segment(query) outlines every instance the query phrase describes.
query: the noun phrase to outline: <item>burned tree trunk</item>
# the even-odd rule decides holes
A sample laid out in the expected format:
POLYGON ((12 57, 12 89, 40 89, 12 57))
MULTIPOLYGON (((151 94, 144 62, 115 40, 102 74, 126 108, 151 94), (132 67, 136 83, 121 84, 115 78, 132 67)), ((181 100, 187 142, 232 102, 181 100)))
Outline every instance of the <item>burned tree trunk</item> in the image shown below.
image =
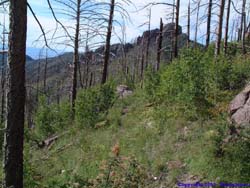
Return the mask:
POLYGON ((246 10, 245 12, 246 6, 246 0, 243 0, 242 3, 242 10, 241 25, 241 40, 242 38, 241 42, 242 40, 241 46, 242 44, 242 54, 245 54, 246 52, 245 41, 246 25, 246 10))
POLYGON ((194 43, 195 41, 194 45, 196 48, 197 42, 198 29, 199 23, 199 18, 200 6, 201 0, 198 0, 197 5, 197 9, 196 20, 195 35, 195 39, 194 43))
POLYGON ((37 73, 36 88, 36 101, 38 101, 39 95, 39 91, 40 77, 40 72, 41 62, 41 58, 38 63, 37 73))
POLYGON ((207 49, 210 43, 210 40, 211 26, 212 9, 213 4, 213 0, 209 0, 208 9, 207 21, 207 25, 206 40, 206 47, 207 49))
POLYGON ((82 77, 81 63, 79 60, 78 65, 78 69, 79 79, 80 87, 83 88, 84 88, 82 77))
POLYGON ((163 33, 163 22, 161 17, 160 22, 160 28, 158 40, 157 56, 157 64, 156 68, 158 72, 160 68, 161 55, 162 47, 163 33))
POLYGON ((190 22, 191 16, 191 11, 190 4, 190 0, 189 0, 188 7, 188 14, 187 29, 187 34, 188 38, 187 45, 188 49, 190 46, 190 24, 191 20, 190 22))
POLYGON ((175 26, 175 30, 174 45, 174 57, 177 58, 178 54, 178 42, 179 26, 179 16, 180 4, 180 0, 177 0, 176 7, 176 13, 175 26))
POLYGON ((218 56, 220 53, 221 44, 222 32, 223 22, 224 10, 225 4, 225 0, 221 0, 220 7, 219 20, 218 27, 217 38, 215 52, 215 56, 218 56))
POLYGON ((110 11, 108 25, 108 29, 106 38, 106 42, 104 54, 104 61, 102 77, 102 82, 100 83, 105 84, 107 80, 108 69, 108 65, 110 56, 110 45, 112 33, 113 22, 114 12, 115 4, 115 0, 111 0, 110 5, 110 11))
POLYGON ((44 86, 44 92, 46 95, 47 89, 47 68, 48 62, 47 49, 46 50, 45 64, 44 67, 44 81, 43 86, 44 84, 43 88, 44 86))
POLYGON ((149 62, 149 49, 150 43, 151 29, 151 8, 149 11, 149 15, 148 18, 149 16, 148 25, 148 34, 147 38, 146 51, 145 67, 147 69, 149 62))
POLYGON ((25 106, 25 95, 26 91, 25 86, 25 72, 26 50, 26 43, 27 21, 27 0, 10 0, 9 3, 10 16, 9 35, 9 50, 8 54, 9 70, 9 78, 8 82, 9 90, 8 88, 7 109, 6 131, 5 135, 4 156, 4 187, 23 188, 23 160, 24 122, 25 116, 24 112, 25 106))
POLYGON ((81 9, 80 11, 81 5, 81 0, 78 0, 77 3, 76 20, 75 36, 74 39, 74 49, 73 64, 73 68, 72 85, 71 102, 71 109, 74 115, 75 109, 75 102, 77 94, 77 73, 79 58, 79 43, 80 25, 80 17, 81 9))
POLYGON ((231 0, 228 0, 227 14, 226 21, 225 35, 224 40, 224 53, 226 54, 227 53, 228 43, 228 35, 229 27, 230 13, 231 4, 231 0))
POLYGON ((1 111, 0 124, 3 124, 4 122, 5 106, 5 93, 6 93, 5 89, 5 85, 6 77, 5 79, 6 73, 6 65, 5 54, 6 56, 5 51, 5 20, 4 18, 3 28, 2 45, 2 57, 1 61, 2 59, 1 70, 1 111))

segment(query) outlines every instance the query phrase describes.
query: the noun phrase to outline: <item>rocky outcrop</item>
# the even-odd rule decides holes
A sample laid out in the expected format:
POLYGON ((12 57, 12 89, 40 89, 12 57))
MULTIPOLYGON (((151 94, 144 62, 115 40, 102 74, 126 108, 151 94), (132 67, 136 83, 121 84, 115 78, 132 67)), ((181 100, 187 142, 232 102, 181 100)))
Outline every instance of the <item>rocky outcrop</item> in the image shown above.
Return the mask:
MULTIPOLYGON (((114 44, 110 46, 110 49, 111 55, 115 56, 119 56, 122 55, 123 52, 126 53, 134 47, 134 45, 129 43, 124 44, 116 43, 118 44, 114 44)), ((96 54, 103 54, 104 50, 104 46, 102 46, 98 48, 93 52, 96 54)))
POLYGON ((239 125, 250 125, 250 83, 249 85, 245 87, 245 89, 236 96, 231 102, 229 106, 229 110, 230 118, 231 122, 236 124, 239 125))
MULTIPOLYGON (((149 36, 150 33, 150 43, 155 42, 156 40, 159 35, 160 30, 158 29, 154 29, 149 32, 150 31, 145 31, 141 37, 140 35, 137 39, 137 45, 138 45, 142 44, 142 40, 145 39, 147 39, 149 36)), ((173 37, 175 33, 175 23, 169 23, 165 25, 163 29, 163 38, 169 39, 167 38, 173 38, 173 37)), ((179 26, 178 31, 178 35, 181 35, 182 33, 182 28, 183 27, 179 26)))
POLYGON ((116 91, 119 96, 119 98, 124 98, 133 94, 133 91, 129 89, 129 87, 125 85, 119 85, 118 87, 117 85, 116 91))

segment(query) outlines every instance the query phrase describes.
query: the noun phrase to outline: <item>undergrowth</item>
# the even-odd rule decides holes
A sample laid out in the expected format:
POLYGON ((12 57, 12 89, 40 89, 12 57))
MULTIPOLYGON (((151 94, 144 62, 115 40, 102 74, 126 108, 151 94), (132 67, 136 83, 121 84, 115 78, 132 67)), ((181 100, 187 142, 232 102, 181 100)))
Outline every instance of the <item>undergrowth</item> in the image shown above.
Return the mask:
POLYGON ((36 115, 37 130, 36 134, 43 138, 51 134, 58 134, 65 133, 49 148, 38 149, 31 141, 27 141, 25 152, 27 160, 25 170, 27 178, 25 187, 54 188, 79 187, 122 187, 174 187, 178 181, 191 181, 187 177, 195 176, 200 180, 207 182, 249 182, 250 162, 249 141, 246 137, 238 136, 231 140, 226 142, 230 125, 227 121, 227 106, 234 95, 242 89, 249 78, 250 63, 247 57, 236 56, 228 58, 223 56, 213 59, 212 50, 207 52, 195 50, 187 50, 182 52, 181 56, 172 63, 162 68, 160 72, 147 70, 144 88, 136 88, 132 96, 122 99, 118 99, 114 91, 114 85, 110 84, 80 92, 77 98, 75 122, 70 122, 67 109, 52 105, 52 113, 47 105, 41 103, 36 115), (110 148, 113 148, 113 154, 110 156, 110 148))

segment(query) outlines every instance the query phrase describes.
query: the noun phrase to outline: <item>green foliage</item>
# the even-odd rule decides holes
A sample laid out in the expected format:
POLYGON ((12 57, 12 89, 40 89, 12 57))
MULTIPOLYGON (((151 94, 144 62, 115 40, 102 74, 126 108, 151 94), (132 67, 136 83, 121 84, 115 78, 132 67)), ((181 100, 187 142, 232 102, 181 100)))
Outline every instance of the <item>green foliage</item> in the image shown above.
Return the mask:
MULTIPOLYGON (((220 108, 226 110, 233 95, 243 86, 248 78, 249 61, 240 56, 228 58, 223 56, 213 59, 214 51, 212 47, 206 52, 188 49, 182 52, 180 58, 167 66, 159 72, 146 71, 144 89, 136 89, 133 95, 123 99, 116 100, 114 106, 115 95, 113 85, 108 84, 79 92, 76 103, 76 122, 79 126, 70 127, 68 133, 56 141, 50 149, 45 150, 30 148, 32 155, 27 155, 30 161, 25 168, 26 187, 42 187, 52 188, 80 187, 106 188, 148 187, 174 187, 176 183, 176 177, 185 178, 184 174, 190 177, 197 175, 204 181, 249 182, 250 163, 249 140, 242 137, 229 142, 224 142, 228 132, 228 124, 225 116, 221 118, 218 114, 220 108), (113 152, 116 156, 109 156, 109 149, 115 143, 119 143, 122 149, 119 155, 117 148, 113 152), (105 124, 101 129, 89 129, 101 122, 105 124), (205 114, 210 117, 210 110, 215 114, 213 118, 204 118, 205 114), (151 176, 158 177, 157 181, 152 181, 151 176), (107 123, 110 127, 104 127, 107 123)), ((65 127, 64 120, 60 116, 67 116, 69 108, 60 106, 61 112, 57 112, 57 107, 53 105, 47 105, 45 101, 40 100, 45 104, 40 105, 36 120, 42 125, 52 125, 52 134, 65 127)))
POLYGON ((215 59, 213 57, 213 47, 206 52, 196 49, 186 49, 182 51, 179 59, 177 59, 169 65, 162 71, 160 73, 148 72, 146 77, 145 88, 145 92, 150 102, 154 101, 162 105, 168 106, 169 112, 173 114, 184 115, 189 118, 193 119, 197 119, 200 115, 205 116, 210 116, 209 111, 211 107, 217 105, 219 97, 226 91, 230 91, 239 89, 243 87, 249 77, 248 71, 250 68, 250 62, 242 57, 238 56, 229 59, 223 55, 215 59))
POLYGON ((208 68, 209 64, 205 61, 203 61, 203 54, 197 50, 185 50, 179 60, 177 60, 171 64, 165 69, 161 75, 160 82, 160 86, 157 92, 157 100, 161 103, 163 102, 169 105, 174 105, 180 107, 179 110, 185 112, 189 112, 189 114, 193 114, 198 111, 201 112, 207 108, 208 104, 208 97, 206 92, 209 86, 207 82, 208 74, 208 68))
POLYGON ((151 67, 147 69, 145 75, 145 79, 144 90, 145 88, 146 95, 150 101, 152 101, 157 100, 153 97, 157 97, 156 92, 158 88, 160 85, 160 74, 157 72, 153 71, 151 67))
POLYGON ((90 188, 104 188, 102 187, 111 188, 143 188, 145 185, 146 174, 145 171, 136 159, 128 157, 112 156, 109 160, 105 161, 100 167, 101 171, 98 177, 94 180, 93 179, 93 184, 90 188))
POLYGON ((76 117, 76 121, 78 125, 83 126, 81 125, 92 127, 99 121, 103 114, 105 116, 109 108, 113 105, 115 98, 115 96, 114 87, 112 83, 108 83, 101 86, 85 90, 79 93, 76 102, 75 113, 76 117))
POLYGON ((58 105, 59 104, 48 104, 47 105, 45 96, 43 96, 39 98, 39 104, 38 109, 35 115, 35 128, 37 131, 38 136, 44 138, 49 136, 55 133, 56 131, 64 128, 70 124, 71 116, 70 104, 66 102, 64 102, 58 105))
POLYGON ((213 165, 214 169, 215 169, 217 174, 220 174, 221 177, 221 181, 230 183, 235 182, 248 183, 250 179, 250 154, 249 147, 250 149, 249 128, 242 128, 240 135, 227 135, 227 129, 233 125, 223 124, 225 125, 218 125, 216 128, 217 134, 213 138, 213 145, 214 143, 213 152, 214 155, 212 160, 214 160, 213 165), (246 132, 247 137, 243 136, 246 132))
POLYGON ((32 155, 30 153, 31 149, 29 145, 29 144, 26 143, 24 147, 24 187, 27 188, 36 188, 40 187, 39 182, 35 180, 34 176, 38 176, 40 175, 36 173, 36 171, 35 167, 34 167, 29 159, 30 159, 32 155))
POLYGON ((249 61, 244 60, 241 56, 233 58, 229 58, 222 56, 221 56, 217 59, 216 63, 212 63, 210 72, 214 82, 219 90, 234 90, 242 88, 246 83, 246 82, 249 77, 248 71, 250 67, 249 61))

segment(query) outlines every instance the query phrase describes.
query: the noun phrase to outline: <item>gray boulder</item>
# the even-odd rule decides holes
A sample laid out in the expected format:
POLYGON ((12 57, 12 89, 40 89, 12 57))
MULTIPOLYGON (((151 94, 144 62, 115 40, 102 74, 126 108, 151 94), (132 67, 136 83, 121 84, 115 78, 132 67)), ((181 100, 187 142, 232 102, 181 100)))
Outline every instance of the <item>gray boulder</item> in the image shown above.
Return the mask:
POLYGON ((120 98, 124 98, 133 94, 133 91, 129 89, 129 87, 125 85, 119 85, 118 87, 117 85, 116 91, 120 98))
POLYGON ((250 124, 250 83, 249 85, 245 87, 245 89, 236 96, 231 102, 229 106, 229 110, 230 118, 232 122, 238 125, 243 125, 250 124))

